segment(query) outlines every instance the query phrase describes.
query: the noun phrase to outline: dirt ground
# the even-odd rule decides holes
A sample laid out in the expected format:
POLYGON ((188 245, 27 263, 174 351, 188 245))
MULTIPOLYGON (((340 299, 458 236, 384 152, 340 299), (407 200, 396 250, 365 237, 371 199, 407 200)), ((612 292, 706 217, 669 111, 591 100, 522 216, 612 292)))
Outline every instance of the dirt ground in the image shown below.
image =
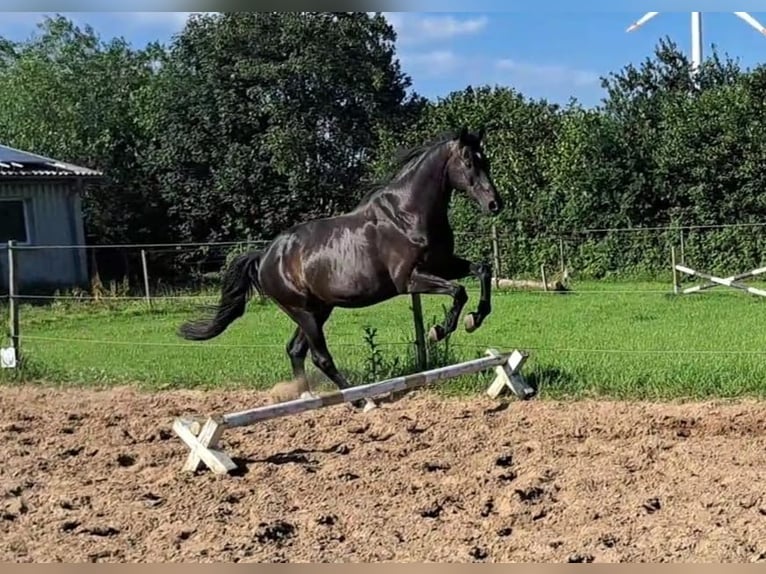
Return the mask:
POLYGON ((341 405, 225 432, 223 445, 244 469, 229 477, 179 473, 188 450, 170 429, 175 415, 234 411, 267 402, 265 395, 245 392, 225 393, 170 392, 151 395, 126 390, 94 391, 6 387, 0 395, 0 561, 51 561, 239 561, 282 562, 439 561, 459 562, 576 561, 766 561, 766 498, 763 479, 766 468, 766 403, 662 405, 601 402, 560 403, 441 399, 420 391, 365 415, 341 405))

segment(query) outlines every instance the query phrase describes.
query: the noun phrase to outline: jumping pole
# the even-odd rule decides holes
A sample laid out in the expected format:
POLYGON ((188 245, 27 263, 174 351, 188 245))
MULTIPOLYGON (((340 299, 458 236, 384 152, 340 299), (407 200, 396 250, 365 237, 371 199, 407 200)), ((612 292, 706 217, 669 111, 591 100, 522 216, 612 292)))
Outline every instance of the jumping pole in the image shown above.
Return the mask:
POLYGON ((210 415, 202 425, 191 419, 180 417, 174 421, 173 430, 190 450, 182 471, 197 471, 203 464, 217 474, 227 474, 238 467, 225 452, 217 447, 224 430, 251 425, 263 421, 382 395, 393 392, 413 389, 460 376, 494 368, 496 376, 486 393, 494 399, 507 388, 522 400, 527 400, 535 396, 535 390, 528 385, 521 373, 521 369, 527 358, 527 354, 517 350, 510 353, 501 353, 494 349, 488 349, 485 357, 373 383, 353 387, 318 396, 310 394, 297 399, 221 415, 210 415))

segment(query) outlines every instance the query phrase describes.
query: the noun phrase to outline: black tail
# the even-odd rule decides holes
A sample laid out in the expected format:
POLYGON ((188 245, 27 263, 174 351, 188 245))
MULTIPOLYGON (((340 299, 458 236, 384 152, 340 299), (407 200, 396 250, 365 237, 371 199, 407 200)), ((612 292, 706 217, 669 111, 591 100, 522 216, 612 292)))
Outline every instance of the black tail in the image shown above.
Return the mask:
POLYGON ((188 340, 208 340, 219 335, 235 320, 244 314, 247 302, 253 289, 261 293, 261 288, 258 278, 258 273, 262 252, 258 251, 246 253, 235 258, 225 273, 222 280, 221 296, 218 306, 214 308, 214 313, 212 318, 189 322, 182 325, 179 330, 179 335, 188 340))

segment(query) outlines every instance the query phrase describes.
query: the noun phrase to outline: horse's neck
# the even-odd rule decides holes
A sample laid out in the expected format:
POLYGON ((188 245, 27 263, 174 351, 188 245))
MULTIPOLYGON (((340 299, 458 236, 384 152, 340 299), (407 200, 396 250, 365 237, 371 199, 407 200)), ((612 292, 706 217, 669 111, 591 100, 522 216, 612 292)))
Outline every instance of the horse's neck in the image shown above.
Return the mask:
POLYGON ((379 214, 385 218, 393 216, 402 232, 407 234, 412 233, 427 240, 438 241, 443 237, 449 239, 452 232, 449 225, 448 212, 451 193, 446 172, 446 148, 434 150, 426 157, 421 159, 419 165, 411 167, 409 175, 403 175, 369 199, 362 202, 357 209, 379 214))
POLYGON ((440 149, 433 152, 423 160, 424 165, 414 174, 407 191, 408 197, 406 203, 408 208, 417 214, 423 225, 431 226, 435 224, 448 224, 448 210, 451 192, 449 186, 444 158, 446 154, 446 150, 440 149))

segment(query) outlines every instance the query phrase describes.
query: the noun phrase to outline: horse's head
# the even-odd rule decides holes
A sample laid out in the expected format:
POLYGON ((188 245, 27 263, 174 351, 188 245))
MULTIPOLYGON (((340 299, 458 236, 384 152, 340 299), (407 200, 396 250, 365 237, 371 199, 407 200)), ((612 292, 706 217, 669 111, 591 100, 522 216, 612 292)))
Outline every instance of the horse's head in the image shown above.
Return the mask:
POLYGON ((484 133, 483 127, 477 134, 470 133, 464 126, 450 144, 451 153, 447 163, 448 176, 451 186, 456 189, 464 192, 475 200, 484 211, 494 216, 501 212, 503 206, 503 201, 496 189, 489 173, 489 162, 481 146, 484 133))

